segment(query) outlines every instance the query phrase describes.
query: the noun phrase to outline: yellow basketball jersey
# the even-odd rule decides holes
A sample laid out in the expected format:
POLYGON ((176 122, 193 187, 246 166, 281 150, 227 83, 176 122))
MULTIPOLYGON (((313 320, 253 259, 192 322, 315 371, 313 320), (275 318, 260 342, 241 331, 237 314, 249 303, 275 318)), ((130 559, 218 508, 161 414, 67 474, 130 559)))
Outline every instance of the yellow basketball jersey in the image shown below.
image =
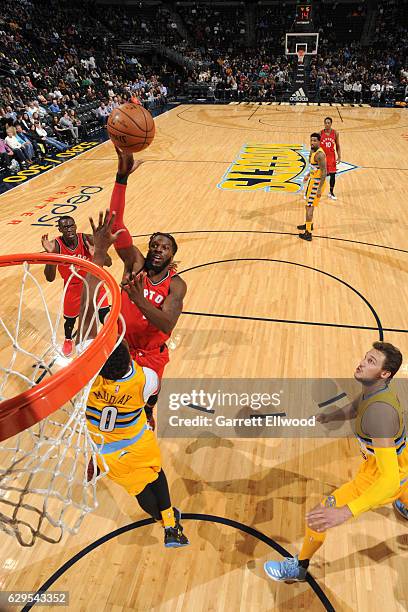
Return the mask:
POLYGON ((310 178, 320 178, 321 176, 321 172, 320 168, 316 159, 316 155, 317 153, 321 153, 325 154, 322 148, 319 147, 316 151, 311 151, 309 159, 310 165, 310 178))
POLYGON ((397 411, 399 418, 399 428, 397 433, 394 438, 394 444, 398 457, 398 462, 400 467, 400 471, 405 474, 408 472, 408 453, 406 445, 406 432, 403 415, 403 410, 398 397, 393 388, 387 387, 364 399, 362 395, 359 402, 355 424, 355 431, 360 444, 363 457, 367 460, 375 460, 374 453, 373 441, 362 429, 362 423, 363 417, 366 411, 371 404, 378 402, 389 404, 397 411))
POLYGON ((114 452, 136 441, 147 428, 146 416, 143 408, 148 398, 158 391, 159 384, 157 374, 149 368, 139 366, 136 362, 132 361, 130 369, 126 376, 115 381, 106 379, 99 375, 94 382, 88 397, 86 415, 88 428, 97 444, 105 443, 101 452, 105 453, 114 452))

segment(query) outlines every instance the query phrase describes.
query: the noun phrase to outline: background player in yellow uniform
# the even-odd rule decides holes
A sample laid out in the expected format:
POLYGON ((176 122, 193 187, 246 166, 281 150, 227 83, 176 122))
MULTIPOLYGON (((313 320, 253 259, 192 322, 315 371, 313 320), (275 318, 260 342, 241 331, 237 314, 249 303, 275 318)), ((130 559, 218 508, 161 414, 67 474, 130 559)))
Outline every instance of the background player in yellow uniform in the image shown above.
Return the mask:
MULTIPOLYGON (((131 359, 127 342, 123 340, 110 356, 93 383, 87 400, 86 417, 89 431, 109 469, 108 477, 125 488, 131 496, 135 496, 141 507, 157 521, 161 520, 164 528, 164 543, 166 547, 178 547, 190 544, 180 523, 180 511, 172 507, 167 480, 161 465, 161 458, 158 444, 153 432, 148 426, 144 407, 149 397, 159 391, 159 378, 152 369, 139 365, 131 359)), ((114 219, 107 210, 104 221, 100 213, 98 227, 91 221, 95 243, 94 263, 101 266, 104 264, 107 250, 119 233, 112 234, 111 229, 114 219)), ((89 302, 92 303, 97 283, 97 278, 88 274, 86 278, 89 288, 89 302)), ((103 460, 97 456, 98 469, 105 470, 103 460)), ((85 325, 89 324, 85 316, 85 325)))
POLYGON ((312 133, 310 139, 311 152, 309 157, 310 169, 309 173, 305 176, 304 181, 308 180, 306 191, 306 223, 302 225, 298 225, 296 229, 305 230, 304 233, 298 234, 300 238, 307 241, 312 241, 312 236, 314 207, 318 206, 321 196, 325 189, 327 172, 326 167, 326 157, 324 152, 320 145, 320 133, 312 133))
POLYGON ((362 385, 362 394, 343 409, 339 409, 331 414, 323 413, 317 417, 321 423, 344 420, 355 419, 355 433, 360 443, 362 455, 364 460, 354 480, 343 485, 306 515, 306 532, 302 548, 298 557, 264 563, 267 576, 277 581, 304 581, 311 558, 322 545, 325 539, 327 529, 334 527, 373 508, 393 502, 396 509, 404 516, 408 502, 408 453, 402 407, 394 390, 389 387, 390 380, 399 369, 402 362, 401 352, 391 344, 383 342, 375 342, 355 371, 354 376, 362 385))

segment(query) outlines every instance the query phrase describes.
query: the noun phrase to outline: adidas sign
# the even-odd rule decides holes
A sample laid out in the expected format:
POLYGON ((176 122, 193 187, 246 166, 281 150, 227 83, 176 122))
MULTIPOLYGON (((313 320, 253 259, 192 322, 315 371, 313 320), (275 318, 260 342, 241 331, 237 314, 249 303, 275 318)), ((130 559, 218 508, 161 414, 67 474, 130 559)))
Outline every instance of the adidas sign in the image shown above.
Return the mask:
POLYGON ((290 100, 292 102, 308 102, 308 98, 305 93, 303 88, 301 87, 291 95, 290 100))

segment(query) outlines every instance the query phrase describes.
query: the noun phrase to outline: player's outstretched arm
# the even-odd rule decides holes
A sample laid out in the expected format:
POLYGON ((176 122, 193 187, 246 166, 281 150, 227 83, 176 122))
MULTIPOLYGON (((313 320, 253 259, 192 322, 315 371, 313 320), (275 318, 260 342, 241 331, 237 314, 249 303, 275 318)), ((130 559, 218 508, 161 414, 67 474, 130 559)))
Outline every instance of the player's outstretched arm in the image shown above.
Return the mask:
MULTIPOLYGON (((42 246, 47 253, 55 253, 59 252, 57 246, 56 240, 49 240, 48 234, 44 234, 41 239, 42 246)), ((44 269, 44 273, 45 277, 48 282, 52 282, 56 279, 56 274, 57 266, 53 264, 46 264, 44 269)))
POLYGON ((123 281, 128 281, 137 273, 143 269, 144 263, 144 258, 141 252, 133 244, 132 238, 127 228, 124 223, 124 216, 125 204, 127 181, 130 175, 137 170, 143 162, 140 160, 134 160, 133 154, 126 153, 115 147, 118 158, 118 166, 116 179, 110 202, 110 212, 115 214, 115 222, 113 227, 113 231, 124 230, 118 238, 115 244, 115 248, 124 265, 123 281))
MULTIPOLYGON (((94 252, 95 248, 93 236, 89 234, 84 234, 85 239, 89 247, 89 250, 92 257, 94 256, 94 252)), ((108 267, 112 266, 112 260, 109 254, 107 253, 105 258, 104 267, 108 267)))
POLYGON ((382 402, 375 402, 369 406, 363 417, 362 426, 364 433, 371 438, 377 470, 377 476, 373 483, 358 497, 341 507, 326 507, 318 506, 308 513, 306 519, 310 528, 319 532, 323 532, 344 522, 350 518, 355 517, 373 508, 386 504, 391 499, 395 498, 400 490, 400 473, 397 453, 395 446, 395 438, 400 427, 398 414, 394 407, 382 402))
POLYGON ((172 278, 170 286, 170 291, 163 303, 162 309, 158 309, 144 297, 144 278, 145 274, 141 272, 134 280, 127 284, 122 285, 124 290, 128 293, 130 299, 135 304, 150 323, 158 329, 166 334, 170 334, 175 326, 182 311, 183 306, 183 302, 187 289, 186 283, 180 277, 176 276, 172 278))
MULTIPOLYGON (((93 263, 103 268, 106 261, 107 253, 111 245, 115 243, 122 230, 116 232, 112 232, 115 214, 111 215, 108 209, 104 213, 100 210, 97 226, 91 217, 89 220, 93 231, 93 240, 94 246, 93 263)), ((86 299, 86 291, 82 291, 79 323, 79 329, 83 328, 87 329, 91 323, 94 314, 93 309, 89 306, 85 313, 86 299)), ((88 273, 85 278, 88 288, 89 293, 88 304, 91 305, 94 303, 94 296, 99 280, 96 276, 88 273)), ((93 328, 89 334, 89 338, 95 337, 96 333, 96 321, 94 321, 93 328)))
POLYGON ((89 219, 93 232, 94 259, 94 263, 102 267, 105 265, 106 256, 109 249, 117 240, 120 235, 124 230, 122 229, 114 230, 115 224, 115 214, 108 210, 106 210, 104 214, 102 210, 99 213, 98 225, 96 226, 91 216, 89 219))
POLYGON ((317 415, 316 420, 322 424, 331 422, 336 421, 343 421, 350 420, 355 418, 357 414, 357 409, 360 396, 357 397, 343 408, 339 408, 333 412, 324 412, 317 415))
POLYGON ((135 160, 132 153, 127 153, 123 151, 118 147, 115 147, 116 152, 118 157, 118 163, 117 178, 127 180, 130 175, 134 172, 143 164, 143 160, 135 160))

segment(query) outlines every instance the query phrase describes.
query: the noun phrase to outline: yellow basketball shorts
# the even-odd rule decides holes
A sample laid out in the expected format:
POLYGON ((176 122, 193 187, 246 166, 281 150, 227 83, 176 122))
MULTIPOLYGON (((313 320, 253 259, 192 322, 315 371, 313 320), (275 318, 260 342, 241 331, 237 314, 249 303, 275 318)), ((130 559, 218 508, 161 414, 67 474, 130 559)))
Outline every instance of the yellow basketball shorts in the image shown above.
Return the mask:
MULTIPOLYGON (((326 506, 341 507, 346 505, 350 502, 361 496, 378 478, 378 472, 376 471, 375 458, 371 457, 362 463, 356 476, 352 481, 346 483, 337 489, 329 496, 323 500, 322 505, 326 506)), ((384 501, 381 505, 387 505, 399 498, 404 504, 408 504, 408 472, 403 478, 401 475, 401 485, 399 491, 395 496, 384 501)))
MULTIPOLYGON (((306 190, 306 206, 314 206, 314 207, 318 206, 321 196, 317 196, 316 194, 320 184, 320 178, 311 178, 308 182, 306 190)), ((326 180, 322 187, 322 196, 326 188, 326 180)))
MULTIPOLYGON (((108 477, 112 480, 126 489, 130 495, 134 496, 140 493, 147 485, 156 480, 161 469, 161 456, 159 447, 154 433, 150 430, 146 430, 141 438, 133 444, 119 451, 107 454, 103 456, 109 468, 108 477)), ((103 464, 99 456, 98 463, 101 470, 104 470, 103 464)))

